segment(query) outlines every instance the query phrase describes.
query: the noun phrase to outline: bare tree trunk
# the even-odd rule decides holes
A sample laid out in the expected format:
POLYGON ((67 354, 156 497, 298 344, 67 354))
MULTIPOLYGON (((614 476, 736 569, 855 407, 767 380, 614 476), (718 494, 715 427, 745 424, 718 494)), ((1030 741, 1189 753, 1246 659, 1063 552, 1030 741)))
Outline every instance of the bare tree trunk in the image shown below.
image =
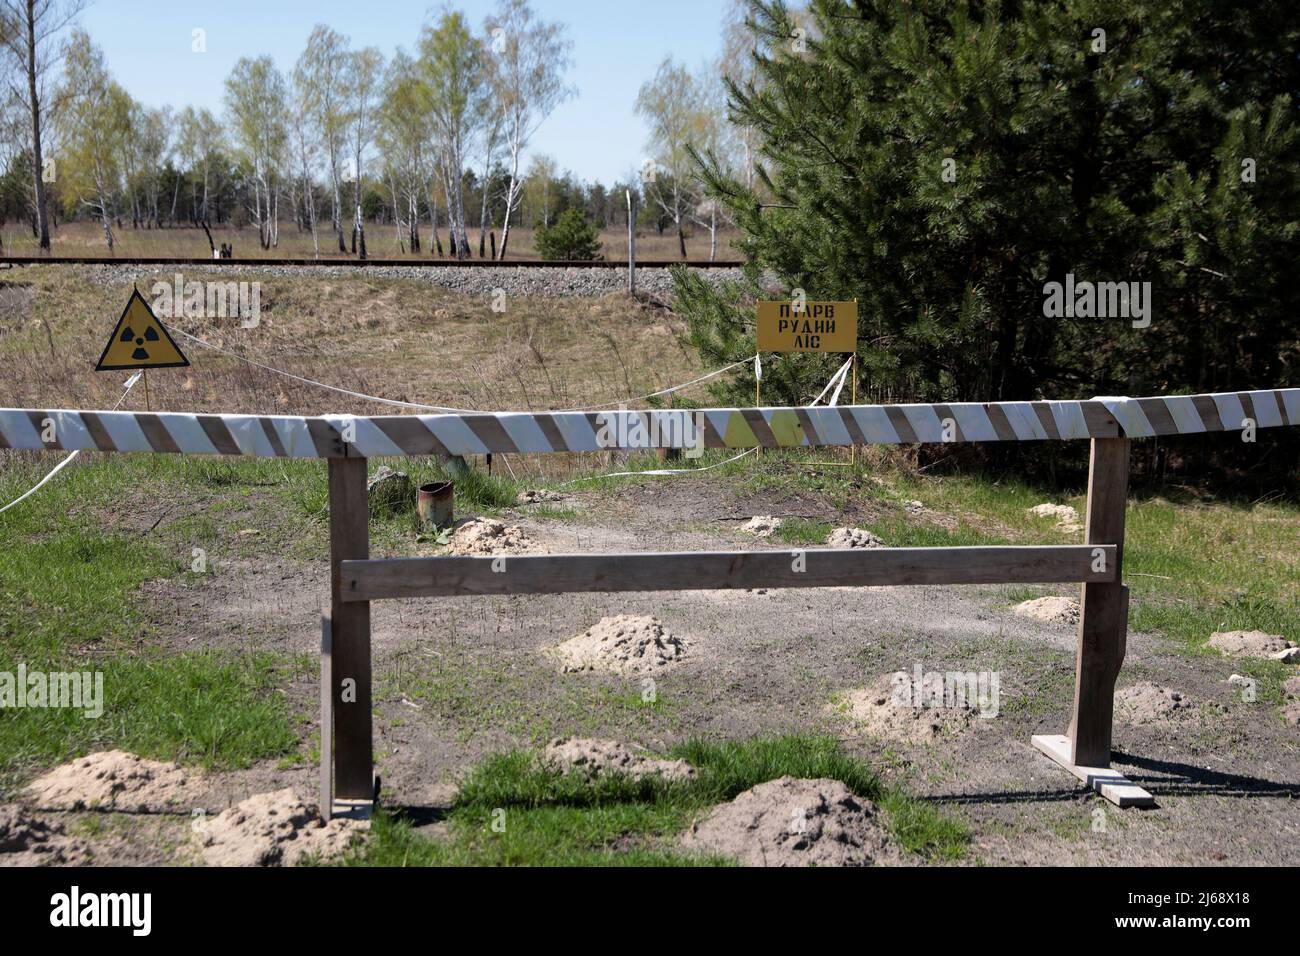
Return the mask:
POLYGON ((331 156, 331 171, 333 191, 332 223, 336 235, 340 253, 347 253, 347 248, 341 224, 341 186, 338 174, 336 157, 331 156))
POLYGON ((501 245, 498 257, 498 261, 504 260, 508 244, 512 214, 521 188, 518 177, 519 159, 519 150, 512 145, 512 160, 511 175, 507 193, 507 197, 501 245))
POLYGON ((397 189, 394 181, 390 178, 389 183, 392 202, 395 235, 398 242, 400 252, 404 254, 406 251, 402 230, 402 223, 399 211, 397 189))
MULTIPOLYGON (((354 206, 355 210, 351 239, 351 252, 356 255, 358 248, 358 237, 362 230, 361 221, 361 179, 360 158, 359 153, 356 158, 356 174, 354 188, 354 206)), ((364 239, 362 239, 363 251, 360 258, 364 259, 364 239)))
POLYGON ((39 233, 39 249, 43 252, 50 252, 50 240, 47 207, 47 196, 43 179, 43 166, 40 104, 37 87, 35 12, 36 0, 26 0, 27 49, 27 72, 29 103, 31 108, 33 163, 37 228, 39 233))
POLYGON ((636 212, 629 188, 625 191, 628 213, 628 290, 629 294, 635 294, 635 261, 636 257, 635 242, 635 232, 636 212))
POLYGON ((436 249, 438 256, 442 254, 441 244, 438 237, 437 206, 432 187, 432 175, 425 181, 425 192, 426 204, 430 214, 430 220, 433 242, 430 247, 431 255, 436 249))

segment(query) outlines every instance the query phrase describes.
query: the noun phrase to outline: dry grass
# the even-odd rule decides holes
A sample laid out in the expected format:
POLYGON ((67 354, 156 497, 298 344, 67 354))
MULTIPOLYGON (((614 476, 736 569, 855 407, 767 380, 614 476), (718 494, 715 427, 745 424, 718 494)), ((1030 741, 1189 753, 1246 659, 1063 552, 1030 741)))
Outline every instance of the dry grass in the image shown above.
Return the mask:
MULTIPOLYGON (((486 297, 468 297, 417 280, 359 277, 351 278, 255 278, 261 282, 261 323, 257 328, 241 329, 238 319, 171 319, 171 325, 278 369, 361 392, 428 404, 487 409, 559 408, 591 404, 649 392, 691 378, 700 369, 696 356, 680 343, 681 324, 669 313, 653 310, 621 294, 594 299, 509 299, 505 313, 493 313, 486 297)), ((128 282, 99 283, 90 268, 41 266, 11 272, 0 303, 0 406, 104 408, 116 401, 125 374, 91 371, 131 291, 128 282)), ((154 409, 294 414, 333 412, 392 413, 394 409, 298 383, 182 341, 192 368, 155 370, 149 377, 154 409)), ((242 276, 232 272, 221 280, 238 281, 242 276)), ((152 279, 146 276, 139 284, 147 292, 152 279)), ((144 398, 133 394, 130 408, 144 398)))
MULTIPOLYGON (((165 229, 115 229, 115 249, 110 253, 101 227, 92 222, 61 223, 52 235, 53 255, 115 256, 126 259, 153 256, 178 257, 205 257, 211 254, 204 230, 186 225, 165 229)), ((213 239, 217 244, 232 243, 236 258, 314 257, 314 249, 310 233, 300 231, 291 223, 282 223, 278 247, 268 250, 261 249, 255 228, 213 227, 213 239)), ((419 254, 403 253, 392 225, 371 224, 367 230, 367 251, 372 258, 447 259, 431 254, 427 248, 419 254)), ((637 257, 643 260, 678 260, 681 254, 675 235, 642 228, 638 232, 637 257)), ((39 252, 35 238, 23 223, 10 223, 0 229, 6 255, 35 255, 39 252)), ((532 229, 511 228, 508 259, 512 261, 539 261, 532 229)), ((626 229, 605 230, 601 236, 604 258, 612 260, 627 259, 626 229)), ((710 243, 706 229, 687 235, 688 260, 708 262, 710 243)), ((320 234, 321 259, 354 258, 340 255, 332 235, 325 231, 320 234)), ((741 258, 731 244, 735 233, 719 233, 717 259, 741 258)), ((477 229, 470 234, 473 256, 477 260, 477 229)), ((438 232, 447 251, 447 231, 442 229, 438 232)), ((429 239, 427 228, 422 230, 422 242, 429 239)))

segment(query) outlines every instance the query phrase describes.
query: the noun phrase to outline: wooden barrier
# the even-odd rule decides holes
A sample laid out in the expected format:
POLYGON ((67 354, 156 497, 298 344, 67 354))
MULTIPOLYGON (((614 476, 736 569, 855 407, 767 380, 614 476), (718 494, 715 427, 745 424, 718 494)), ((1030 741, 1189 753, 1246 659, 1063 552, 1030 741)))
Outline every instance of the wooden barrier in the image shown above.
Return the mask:
MULTIPOLYGON (((1128 595, 1120 576, 1128 471, 1128 438, 1093 439, 1087 518, 1087 541, 1084 545, 852 549, 789 549, 756 551, 439 557, 370 559, 364 534, 368 513, 365 458, 330 459, 331 605, 334 621, 331 674, 323 676, 322 697, 333 698, 333 800, 321 800, 333 813, 373 794, 370 712, 369 602, 382 599, 552 593, 909 585, 1082 582, 1075 702, 1068 733, 1034 736, 1033 745, 1120 807, 1154 805, 1152 796, 1108 769, 1114 683, 1124 656, 1128 595)), ((322 796, 330 793, 330 765, 325 756, 327 734, 322 726, 322 796)))
POLYGON ((1034 746, 1119 806, 1153 805, 1152 796, 1109 768, 1114 687, 1126 650, 1128 591, 1121 578, 1131 438, 1300 425, 1300 388, 1157 398, 924 405, 580 412, 488 413, 360 417, 341 415, 314 417, 23 409, 0 409, 0 449, 88 450, 320 458, 329 460, 331 613, 322 622, 321 805, 324 815, 369 804, 376 795, 372 746, 372 693, 369 601, 389 598, 610 591, 947 584, 1082 582, 1074 702, 1066 734, 1033 736, 1034 746), (581 452, 600 449, 798 447, 884 443, 1057 440, 1086 439, 1092 441, 1085 545, 815 550, 370 559, 366 459, 379 455, 581 452))

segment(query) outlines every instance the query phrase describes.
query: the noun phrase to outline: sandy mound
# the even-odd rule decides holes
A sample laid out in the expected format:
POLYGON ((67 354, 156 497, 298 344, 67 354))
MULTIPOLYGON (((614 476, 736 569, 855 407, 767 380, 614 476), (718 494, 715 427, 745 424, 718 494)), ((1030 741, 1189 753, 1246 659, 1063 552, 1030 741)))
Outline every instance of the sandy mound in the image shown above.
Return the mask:
POLYGON ((1043 503, 1027 509, 1029 514, 1036 517, 1052 517, 1062 521, 1078 522, 1079 518, 1078 513, 1074 507, 1067 505, 1061 505, 1049 503, 1043 503))
POLYGON ((873 533, 860 529, 843 527, 834 529, 827 538, 827 546, 835 548, 879 548, 884 546, 882 541, 873 533))
POLYGON ((1227 656, 1234 657, 1246 657, 1281 660, 1286 661, 1300 659, 1300 651, 1295 644, 1278 635, 1270 635, 1258 630, 1246 631, 1214 632, 1210 637, 1209 644, 1227 656))
POLYGON ((515 503, 519 505, 527 505, 548 502, 555 502, 565 500, 568 496, 564 494, 544 489, 526 490, 517 493, 515 503))
POLYGON ((1115 691, 1114 706, 1116 718, 1130 725, 1139 725, 1171 720, 1186 719, 1196 716, 1197 711, 1185 695, 1177 691, 1147 681, 1115 691))
POLYGON ((516 526, 507 526, 499 520, 488 518, 475 518, 462 523, 450 537, 448 548, 449 554, 463 556, 478 556, 527 553, 531 548, 531 542, 523 530, 516 526))
POLYGON ((567 771, 580 771, 592 776, 612 773, 639 778, 652 775, 660 775, 666 780, 681 780, 694 778, 696 770, 683 760, 668 760, 641 756, 632 752, 627 746, 617 741, 581 738, 559 738, 548 744, 543 755, 544 761, 567 771))
POLYGON ((214 866, 293 866, 311 853, 326 858, 345 850, 353 837, 360 834, 365 825, 353 820, 337 818, 327 824, 322 821, 315 806, 310 806, 299 799, 291 787, 274 792, 255 795, 228 809, 204 824, 196 835, 205 863, 214 866))
POLYGON ((1289 677, 1282 685, 1282 692, 1287 699, 1300 699, 1300 675, 1289 677))
POLYGON ((741 526, 740 531, 761 538, 769 537, 783 525, 783 519, 767 515, 769 516, 754 516, 748 522, 741 526))
POLYGON ((686 639, 667 632, 660 621, 653 616, 619 615, 602 619, 585 632, 552 648, 551 653, 561 661, 563 673, 588 670, 605 671, 621 674, 640 674, 656 672, 681 661, 689 647, 686 639))
POLYGON ((842 782, 830 779, 797 779, 786 776, 757 786, 738 795, 732 802, 715 807, 707 817, 693 825, 682 841, 686 849, 730 857, 748 866, 865 866, 888 854, 888 842, 878 810, 869 802, 855 797, 842 782))
POLYGON ((1036 517, 1053 517, 1057 519, 1056 530, 1064 532, 1077 532, 1083 530, 1079 515, 1073 506, 1042 503, 1026 510, 1029 514, 1036 517))
POLYGON ((130 812, 188 811, 201 804, 199 797, 206 789, 200 775, 173 764, 147 760, 122 750, 92 754, 56 768, 32 783, 25 793, 39 808, 67 810, 97 809, 130 812))
POLYGON ((89 847, 81 840, 66 837, 62 824, 33 818, 24 808, 14 805, 0 806, 0 866, 81 865, 89 861, 89 847))
MULTIPOLYGON (((909 745, 928 744, 943 736, 960 733, 970 728, 977 717, 979 711, 973 706, 937 707, 915 706, 899 697, 895 675, 882 675, 867 687, 844 692, 827 708, 828 712, 846 716, 869 735, 883 740, 909 745)), ((899 671, 910 684, 911 675, 899 671)))
POLYGON ((1078 599, 1055 596, 1049 596, 1022 602, 1013 608, 1013 612, 1018 615, 1047 623, 1075 626, 1079 623, 1080 608, 1078 599))

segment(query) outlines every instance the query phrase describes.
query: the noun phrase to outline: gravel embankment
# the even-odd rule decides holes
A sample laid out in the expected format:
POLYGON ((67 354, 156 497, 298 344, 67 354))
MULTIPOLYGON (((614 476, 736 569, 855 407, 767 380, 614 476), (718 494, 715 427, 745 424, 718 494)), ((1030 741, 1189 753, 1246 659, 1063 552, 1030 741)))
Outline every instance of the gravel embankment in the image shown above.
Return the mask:
MULTIPOLYGON (((240 266, 236 267, 140 265, 77 265, 60 267, 74 270, 97 284, 115 287, 134 281, 154 281, 180 272, 187 280, 200 274, 226 275, 232 278, 355 278, 408 279, 424 282, 468 295, 490 295, 500 288, 508 295, 550 298, 596 297, 623 292, 626 288, 626 271, 622 268, 574 268, 547 266, 484 268, 383 266, 365 268, 326 266, 240 266)), ((638 291, 661 297, 673 295, 673 284, 668 268, 638 269, 636 277, 638 291)), ((737 268, 700 268, 707 281, 715 283, 741 277, 737 268)))

